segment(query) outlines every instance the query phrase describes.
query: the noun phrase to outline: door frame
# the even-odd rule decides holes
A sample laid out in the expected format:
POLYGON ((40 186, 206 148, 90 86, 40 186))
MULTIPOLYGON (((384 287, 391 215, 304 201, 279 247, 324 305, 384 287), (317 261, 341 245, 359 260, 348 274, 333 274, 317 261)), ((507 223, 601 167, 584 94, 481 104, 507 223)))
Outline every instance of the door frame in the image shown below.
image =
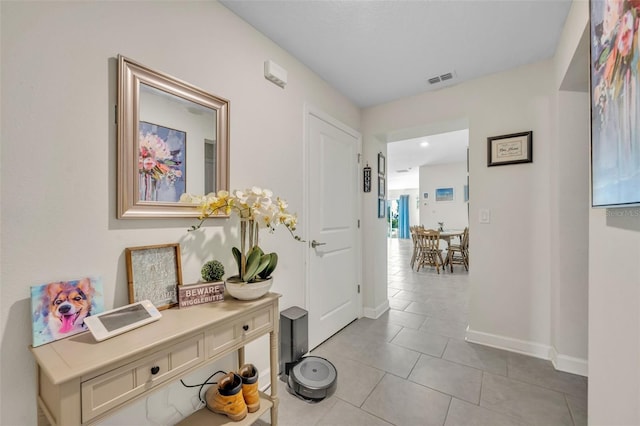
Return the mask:
POLYGON ((343 123, 317 107, 305 102, 303 108, 303 162, 302 166, 303 180, 303 235, 307 235, 307 249, 305 257, 304 284, 303 290, 305 307, 308 311, 310 304, 310 295, 311 275, 310 268, 312 252, 309 241, 313 239, 310 235, 310 224, 309 220, 310 210, 310 176, 309 172, 310 166, 309 146, 310 142, 309 131, 309 120, 311 115, 332 125, 357 139, 358 163, 358 173, 356 213, 361 225, 357 228, 356 243, 356 276, 360 287, 360 291, 357 296, 358 310, 357 317, 361 318, 363 314, 363 295, 365 286, 362 281, 363 273, 362 267, 363 263, 362 254, 362 193, 359 188, 362 188, 362 173, 360 172, 362 159, 362 135, 358 131, 343 123))

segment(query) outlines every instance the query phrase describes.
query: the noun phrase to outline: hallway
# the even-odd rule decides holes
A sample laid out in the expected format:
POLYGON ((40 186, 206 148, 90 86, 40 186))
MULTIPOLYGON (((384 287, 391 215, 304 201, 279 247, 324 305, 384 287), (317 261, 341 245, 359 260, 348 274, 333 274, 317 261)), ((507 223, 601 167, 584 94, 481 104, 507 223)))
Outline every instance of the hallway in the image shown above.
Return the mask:
MULTIPOLYGON (((376 320, 365 318, 357 320, 318 347, 311 354, 329 359, 338 369, 338 386, 334 396, 315 404, 306 403, 290 395, 281 381, 279 389, 281 399, 279 420, 281 425, 447 425, 546 425, 582 426, 587 424, 587 378, 558 371, 548 361, 468 343, 464 339, 468 312, 469 276, 463 267, 456 265, 453 273, 437 273, 428 267, 418 272, 410 270, 411 240, 388 239, 388 293, 391 309, 376 320)), ((268 416, 263 416, 258 424, 268 424, 268 416)))

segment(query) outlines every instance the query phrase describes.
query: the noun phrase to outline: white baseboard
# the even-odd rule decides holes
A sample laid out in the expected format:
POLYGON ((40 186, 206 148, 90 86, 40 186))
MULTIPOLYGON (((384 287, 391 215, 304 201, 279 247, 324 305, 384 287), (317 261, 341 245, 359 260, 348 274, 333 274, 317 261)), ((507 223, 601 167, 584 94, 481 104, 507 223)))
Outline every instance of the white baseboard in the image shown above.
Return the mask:
POLYGON ((370 308, 366 307, 363 309, 363 313, 364 317, 373 319, 377 319, 378 318, 388 310, 391 309, 387 298, 382 304, 375 308, 370 308))
POLYGON ((543 359, 552 361, 555 369, 561 371, 583 376, 587 376, 588 370, 588 364, 587 360, 558 354, 554 347, 537 343, 472 330, 467 326, 465 341, 470 342, 505 350, 543 359))
POLYGON ((468 327, 467 327, 465 340, 470 342, 518 353, 548 360, 550 359, 550 347, 545 345, 513 338, 487 333, 472 330, 468 327))
POLYGON ((587 377, 588 375, 588 361, 584 359, 573 357, 566 355, 558 354, 556 350, 552 346, 551 351, 551 360, 554 366, 557 370, 566 372, 587 377))

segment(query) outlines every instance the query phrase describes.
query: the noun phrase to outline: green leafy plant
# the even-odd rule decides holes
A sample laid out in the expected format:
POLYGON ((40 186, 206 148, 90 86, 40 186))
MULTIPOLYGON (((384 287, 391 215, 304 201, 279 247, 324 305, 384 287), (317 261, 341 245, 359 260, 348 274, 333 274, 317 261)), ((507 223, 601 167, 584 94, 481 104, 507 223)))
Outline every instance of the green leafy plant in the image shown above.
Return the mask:
POLYGON ((225 272, 224 267, 222 263, 216 260, 207 261, 203 266, 201 270, 201 275, 203 279, 208 282, 215 281, 219 281, 223 277, 225 272))
MULTIPOLYGON (((275 252, 265 254, 261 248, 256 245, 250 249, 246 257, 246 262, 244 275, 241 276, 242 281, 249 283, 257 281, 259 279, 268 279, 276 268, 278 260, 278 256, 275 252)), ((240 272, 242 268, 242 254, 238 248, 235 247, 231 249, 238 268, 240 272)))

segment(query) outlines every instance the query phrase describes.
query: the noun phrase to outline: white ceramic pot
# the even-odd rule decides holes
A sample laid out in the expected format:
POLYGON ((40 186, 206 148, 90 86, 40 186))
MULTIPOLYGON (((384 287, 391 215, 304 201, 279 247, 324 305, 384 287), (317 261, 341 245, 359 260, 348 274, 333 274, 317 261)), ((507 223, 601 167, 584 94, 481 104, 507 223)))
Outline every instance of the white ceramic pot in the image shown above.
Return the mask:
POLYGON ((273 282, 273 277, 265 280, 252 283, 248 283, 241 281, 236 277, 231 277, 225 281, 225 286, 228 293, 233 297, 240 300, 255 300, 265 295, 271 287, 273 282))

